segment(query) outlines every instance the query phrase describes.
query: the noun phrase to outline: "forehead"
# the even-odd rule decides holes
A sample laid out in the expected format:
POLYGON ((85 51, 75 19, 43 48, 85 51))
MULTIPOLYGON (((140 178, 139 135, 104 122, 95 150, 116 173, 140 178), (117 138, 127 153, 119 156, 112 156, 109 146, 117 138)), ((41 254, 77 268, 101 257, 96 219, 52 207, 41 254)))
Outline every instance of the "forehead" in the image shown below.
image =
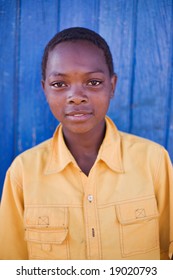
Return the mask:
POLYGON ((77 69, 85 69, 89 71, 94 71, 98 69, 104 72, 109 72, 103 50, 99 48, 91 42, 83 40, 79 40, 77 41, 73 41, 63 42, 59 44, 49 53, 47 65, 47 71, 51 70, 52 71, 71 71, 77 69), (57 69, 52 69, 52 68, 56 68, 57 69))

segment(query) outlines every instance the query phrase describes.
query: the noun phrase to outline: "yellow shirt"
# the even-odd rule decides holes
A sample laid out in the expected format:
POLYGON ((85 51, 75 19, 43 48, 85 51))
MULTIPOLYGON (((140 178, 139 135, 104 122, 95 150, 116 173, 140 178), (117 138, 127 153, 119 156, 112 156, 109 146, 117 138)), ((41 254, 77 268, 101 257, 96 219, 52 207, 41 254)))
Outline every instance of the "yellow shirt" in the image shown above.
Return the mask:
POLYGON ((106 134, 94 165, 91 170, 88 177, 81 171, 65 144, 62 134, 62 126, 59 125, 52 139, 48 140, 37 146, 25 152, 16 158, 7 172, 1 205, 0 220, 0 259, 121 259, 168 259, 173 252, 173 178, 172 165, 165 149, 156 143, 125 133, 119 132, 111 120, 106 117, 106 134))

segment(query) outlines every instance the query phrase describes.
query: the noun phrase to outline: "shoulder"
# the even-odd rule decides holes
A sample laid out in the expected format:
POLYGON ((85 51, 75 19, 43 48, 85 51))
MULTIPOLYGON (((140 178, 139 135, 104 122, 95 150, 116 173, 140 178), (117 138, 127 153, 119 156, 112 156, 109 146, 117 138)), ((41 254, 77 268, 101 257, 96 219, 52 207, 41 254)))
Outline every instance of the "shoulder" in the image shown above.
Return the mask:
POLYGON ((144 138, 139 137, 134 135, 122 132, 119 132, 121 139, 121 151, 125 170, 130 171, 134 170, 136 173, 140 174, 146 178, 147 178, 148 174, 155 184, 155 189, 160 188, 161 184, 165 188, 165 182, 168 178, 172 178, 173 174, 173 169, 171 160, 167 151, 163 146, 159 144, 144 138))
POLYGON ((143 162, 145 165, 146 161, 152 163, 154 164, 152 165, 156 165, 161 161, 167 158, 170 160, 169 157, 167 150, 161 145, 155 142, 135 135, 126 133, 121 131, 119 132, 121 140, 122 150, 126 156, 131 158, 131 160, 143 162))
POLYGON ((161 145, 157 143, 152 141, 135 135, 122 132, 119 132, 121 140, 121 146, 122 156, 124 160, 125 163, 127 163, 132 166, 139 167, 143 170, 145 169, 152 170, 159 175, 158 173, 163 172, 163 170, 172 170, 172 163, 169 155, 166 149, 161 145))
POLYGON ((119 134, 121 138, 123 144, 130 148, 134 147, 138 148, 149 149, 164 150, 164 147, 161 145, 151 140, 138 136, 120 131, 119 130, 119 134))
POLYGON ((106 120, 108 127, 109 131, 111 131, 111 133, 109 134, 113 135, 113 138, 116 139, 117 137, 120 138, 121 146, 121 148, 129 151, 135 152, 144 152, 147 150, 154 151, 156 150, 157 152, 162 151, 166 150, 165 149, 163 146, 153 141, 136 135, 125 132, 122 131, 118 129, 113 121, 108 117, 107 116, 106 120))
POLYGON ((127 159, 127 158, 131 161, 136 162, 140 162, 140 161, 145 163, 146 160, 155 161, 155 163, 161 158, 165 158, 165 155, 169 157, 168 153, 164 147, 160 144, 148 139, 132 134, 125 132, 119 130, 111 119, 107 118, 107 122, 109 126, 109 127, 113 133, 112 134, 115 140, 118 136, 120 140, 121 150, 122 157, 127 159))
POLYGON ((22 170, 25 165, 25 169, 29 169, 33 168, 40 163, 44 164, 44 162, 46 162, 50 156, 52 148, 52 138, 49 139, 25 151, 17 156, 16 157, 13 161, 9 169, 9 170, 13 171, 14 170, 16 174, 17 169, 18 169, 22 170))

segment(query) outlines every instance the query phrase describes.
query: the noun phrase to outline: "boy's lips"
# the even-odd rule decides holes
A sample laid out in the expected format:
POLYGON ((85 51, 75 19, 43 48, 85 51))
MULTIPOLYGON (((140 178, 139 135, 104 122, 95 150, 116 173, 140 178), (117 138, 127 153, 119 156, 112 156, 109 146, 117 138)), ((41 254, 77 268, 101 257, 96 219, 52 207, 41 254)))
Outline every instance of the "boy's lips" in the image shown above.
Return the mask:
POLYGON ((75 110, 77 111, 72 111, 67 113, 66 116, 68 119, 75 121, 75 120, 78 121, 83 121, 88 119, 92 116, 92 112, 88 111, 82 111, 84 110, 79 111, 81 110, 75 110))

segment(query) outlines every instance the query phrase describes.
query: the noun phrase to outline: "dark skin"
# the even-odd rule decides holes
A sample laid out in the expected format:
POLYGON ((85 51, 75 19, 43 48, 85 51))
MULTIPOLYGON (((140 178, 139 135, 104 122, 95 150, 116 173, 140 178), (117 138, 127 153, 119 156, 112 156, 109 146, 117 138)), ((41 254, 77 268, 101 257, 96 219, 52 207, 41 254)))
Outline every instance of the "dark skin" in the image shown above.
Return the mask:
POLYGON ((97 134, 93 132, 92 139, 90 132, 85 134, 85 137, 84 135, 80 135, 74 134, 69 137, 64 135, 65 141, 68 148, 77 162, 82 171, 88 176, 89 173, 95 161, 101 144, 105 135, 105 127, 101 126, 100 129, 97 134), (92 140, 92 146, 91 143, 91 138, 92 140))
POLYGON ((114 94, 117 79, 115 75, 110 76, 109 70, 102 50, 90 42, 80 40, 82 41, 70 42, 64 42, 59 44, 49 53, 46 71, 46 77, 42 84, 45 94, 51 110, 56 119, 60 121, 62 125, 64 138, 67 146, 82 171, 87 175, 88 175, 95 161, 101 144, 104 138, 106 129, 105 122, 105 116, 108 109, 110 101, 114 94))

